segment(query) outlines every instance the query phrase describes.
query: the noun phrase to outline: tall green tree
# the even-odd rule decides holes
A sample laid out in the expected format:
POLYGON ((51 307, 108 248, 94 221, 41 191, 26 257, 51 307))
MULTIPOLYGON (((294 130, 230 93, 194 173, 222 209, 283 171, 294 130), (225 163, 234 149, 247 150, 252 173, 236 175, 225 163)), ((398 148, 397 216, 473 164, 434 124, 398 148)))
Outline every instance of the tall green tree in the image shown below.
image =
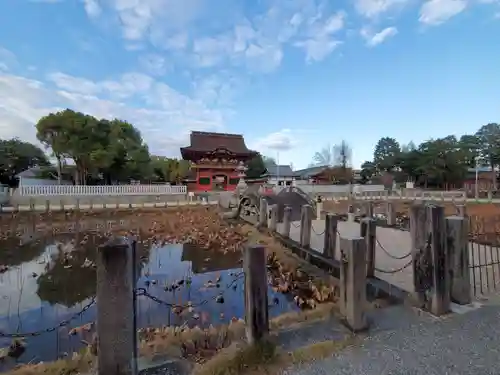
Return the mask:
POLYGON ((495 169, 500 163, 500 124, 496 123, 490 123, 483 126, 477 131, 476 135, 479 140, 480 150, 480 154, 484 161, 486 163, 491 167, 492 173, 492 181, 494 190, 498 189, 497 188, 497 175, 495 169))
POLYGON ((277 164, 276 159, 272 157, 266 156, 263 155, 262 158, 264 164, 267 165, 272 166, 276 166, 277 164))
POLYGON ((15 138, 8 140, 0 140, 0 183, 12 186, 17 185, 16 175, 32 167, 50 166, 50 162, 42 149, 30 143, 15 138))
POLYGON ((375 175, 376 171, 376 167, 374 163, 370 161, 366 161, 361 165, 361 169, 360 173, 363 184, 367 182, 375 175))
POLYGON ((90 176, 97 178, 102 175, 107 183, 137 179, 151 175, 150 164, 150 154, 147 146, 144 142, 139 131, 131 124, 125 121, 117 119, 111 120, 101 119, 99 120, 92 116, 67 109, 56 113, 52 113, 40 119, 36 126, 38 139, 48 148, 50 148, 58 160, 67 159, 72 159, 76 166, 76 173, 75 180, 77 184, 85 184, 90 176))
POLYGON ((246 177, 252 179, 259 178, 264 175, 267 171, 264 162, 263 157, 259 154, 258 154, 252 158, 247 164, 246 177))
POLYGON ((389 137, 382 137, 377 143, 375 147, 374 154, 374 163, 379 171, 384 171, 391 172, 397 165, 398 159, 400 155, 401 151, 399 143, 393 138, 389 137))

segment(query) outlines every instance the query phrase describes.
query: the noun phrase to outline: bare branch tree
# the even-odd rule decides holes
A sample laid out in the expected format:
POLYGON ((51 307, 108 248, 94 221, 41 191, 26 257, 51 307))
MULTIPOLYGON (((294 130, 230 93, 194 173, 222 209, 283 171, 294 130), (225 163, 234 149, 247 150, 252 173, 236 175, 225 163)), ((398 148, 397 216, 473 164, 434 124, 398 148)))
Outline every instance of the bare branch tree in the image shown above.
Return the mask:
POLYGON ((340 144, 334 146, 333 150, 334 152, 334 159, 335 165, 337 165, 345 169, 349 168, 351 166, 352 158, 352 150, 348 143, 344 140, 342 140, 340 144))

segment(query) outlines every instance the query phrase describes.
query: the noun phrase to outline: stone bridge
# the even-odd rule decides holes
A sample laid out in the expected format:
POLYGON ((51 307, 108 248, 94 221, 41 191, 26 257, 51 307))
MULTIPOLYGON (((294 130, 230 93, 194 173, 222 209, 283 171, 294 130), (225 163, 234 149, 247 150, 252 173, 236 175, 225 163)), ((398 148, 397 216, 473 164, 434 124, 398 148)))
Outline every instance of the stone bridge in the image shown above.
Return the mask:
POLYGON ((260 208, 260 200, 262 196, 267 201, 267 205, 278 205, 278 223, 283 221, 284 208, 288 206, 292 207, 292 221, 296 221, 300 220, 302 206, 308 204, 312 206, 313 208, 314 215, 316 215, 316 206, 314 200, 305 193, 296 187, 292 187, 284 189, 277 194, 266 194, 260 193, 258 187, 254 186, 250 186, 241 196, 238 206, 238 215, 248 217, 254 216, 255 219, 258 219, 260 208))

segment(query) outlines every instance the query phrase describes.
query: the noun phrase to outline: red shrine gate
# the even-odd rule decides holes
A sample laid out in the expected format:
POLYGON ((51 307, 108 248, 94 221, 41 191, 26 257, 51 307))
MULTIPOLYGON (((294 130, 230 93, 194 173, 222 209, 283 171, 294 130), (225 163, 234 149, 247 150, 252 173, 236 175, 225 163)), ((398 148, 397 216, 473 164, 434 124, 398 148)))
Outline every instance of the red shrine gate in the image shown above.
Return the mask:
POLYGON ((205 191, 223 190, 230 191, 235 190, 240 178, 241 167, 257 154, 257 152, 247 149, 243 135, 193 131, 190 137, 190 146, 181 148, 181 154, 184 160, 188 160, 193 163, 190 176, 185 181, 188 186, 188 190, 196 192, 205 191))

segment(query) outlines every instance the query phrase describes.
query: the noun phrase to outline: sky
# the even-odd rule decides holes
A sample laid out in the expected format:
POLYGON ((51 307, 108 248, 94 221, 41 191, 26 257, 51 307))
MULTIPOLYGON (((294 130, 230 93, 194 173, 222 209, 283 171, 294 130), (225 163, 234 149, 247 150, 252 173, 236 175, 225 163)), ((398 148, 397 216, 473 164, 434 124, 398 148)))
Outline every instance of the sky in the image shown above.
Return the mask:
POLYGON ((357 168, 363 161, 372 159, 374 146, 381 137, 390 136, 405 144, 453 134, 473 133, 483 124, 500 121, 500 0, 199 0, 1 0, 0 5, 0 138, 18 137, 36 143, 34 126, 40 117, 61 109, 69 108, 103 118, 119 118, 131 122, 141 131, 153 154, 180 157, 179 147, 189 144, 189 132, 196 130, 243 134, 248 147, 279 160, 280 164, 292 164, 295 169, 308 167, 316 151, 345 140, 352 148, 352 165, 357 168))

